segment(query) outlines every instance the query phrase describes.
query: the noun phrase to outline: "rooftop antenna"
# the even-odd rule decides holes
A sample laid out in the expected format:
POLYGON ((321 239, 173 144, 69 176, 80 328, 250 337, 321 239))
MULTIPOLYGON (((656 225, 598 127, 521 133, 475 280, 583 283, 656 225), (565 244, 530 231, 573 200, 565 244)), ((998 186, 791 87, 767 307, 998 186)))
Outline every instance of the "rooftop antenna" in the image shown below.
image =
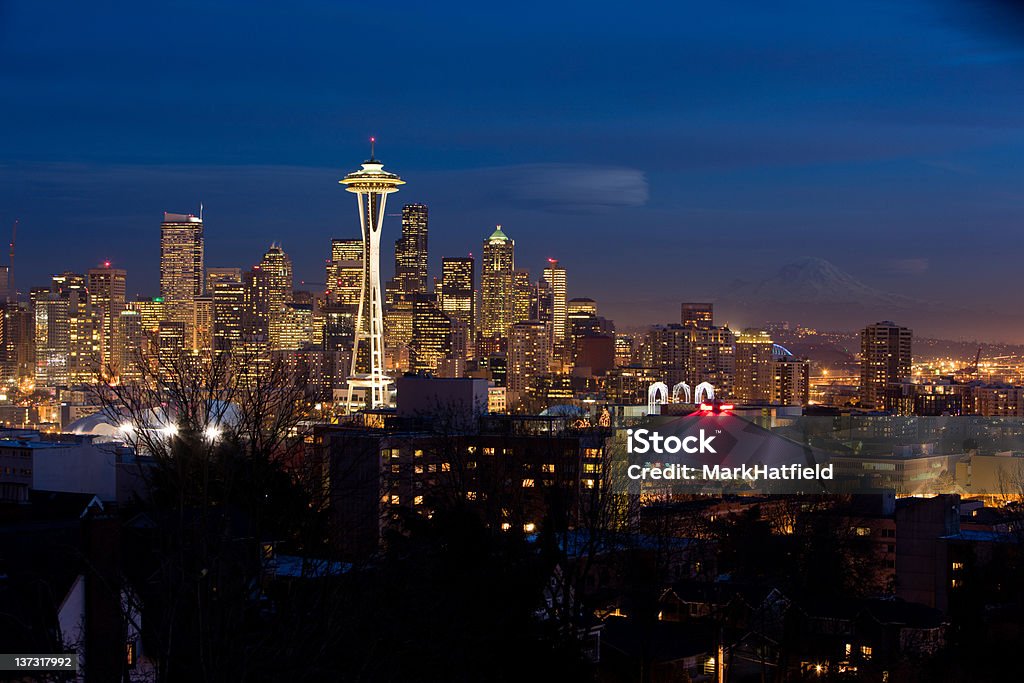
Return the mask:
POLYGON ((375 158, 375 137, 371 135, 370 139, 371 147, 371 151, 370 160, 374 160, 375 158))
POLYGON ((204 203, 200 202, 200 210, 199 214, 200 222, 204 221, 203 220, 203 204, 204 203))

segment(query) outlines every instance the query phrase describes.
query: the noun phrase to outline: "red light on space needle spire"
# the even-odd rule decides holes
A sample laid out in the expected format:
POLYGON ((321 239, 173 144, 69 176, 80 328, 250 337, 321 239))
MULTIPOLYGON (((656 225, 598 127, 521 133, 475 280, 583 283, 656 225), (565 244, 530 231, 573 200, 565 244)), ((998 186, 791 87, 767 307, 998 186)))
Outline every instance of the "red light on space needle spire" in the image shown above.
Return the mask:
POLYGON ((375 149, 375 136, 371 136, 370 138, 371 146, 371 151, 370 160, 374 159, 375 149))

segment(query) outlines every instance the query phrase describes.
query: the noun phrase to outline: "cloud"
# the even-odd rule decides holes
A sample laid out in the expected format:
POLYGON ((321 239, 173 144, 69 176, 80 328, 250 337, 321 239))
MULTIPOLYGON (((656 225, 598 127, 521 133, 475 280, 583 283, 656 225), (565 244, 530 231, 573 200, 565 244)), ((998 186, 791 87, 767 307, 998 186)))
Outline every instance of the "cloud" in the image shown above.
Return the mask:
POLYGON ((923 274, 929 270, 929 259, 922 257, 911 257, 913 258, 892 259, 882 262, 885 270, 894 274, 907 275, 918 275, 923 274))
POLYGON ((633 168, 584 164, 551 163, 547 164, 528 164, 473 170, 474 182, 490 189, 496 199, 518 206, 526 206, 546 211, 590 213, 615 208, 644 206, 649 199, 649 188, 644 172, 633 168))

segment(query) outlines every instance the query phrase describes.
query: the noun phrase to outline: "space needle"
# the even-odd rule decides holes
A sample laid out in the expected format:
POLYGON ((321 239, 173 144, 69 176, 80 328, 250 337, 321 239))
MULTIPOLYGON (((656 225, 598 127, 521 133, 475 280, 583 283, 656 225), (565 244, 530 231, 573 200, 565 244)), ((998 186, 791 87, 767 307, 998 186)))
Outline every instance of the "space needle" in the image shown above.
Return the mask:
POLYGON ((397 175, 383 170, 383 164, 374 157, 375 138, 371 138, 371 157, 362 163, 362 168, 347 175, 339 183, 346 186, 346 190, 357 195, 363 245, 363 260, 360 301, 357 314, 352 352, 351 372, 348 379, 347 408, 351 412, 354 390, 361 387, 366 393, 366 406, 371 409, 387 405, 390 379, 384 372, 383 319, 380 271, 380 239, 387 195, 398 191, 398 186, 405 183, 397 175), (368 361, 364 366, 367 372, 359 372, 359 351, 362 342, 368 342, 368 361))

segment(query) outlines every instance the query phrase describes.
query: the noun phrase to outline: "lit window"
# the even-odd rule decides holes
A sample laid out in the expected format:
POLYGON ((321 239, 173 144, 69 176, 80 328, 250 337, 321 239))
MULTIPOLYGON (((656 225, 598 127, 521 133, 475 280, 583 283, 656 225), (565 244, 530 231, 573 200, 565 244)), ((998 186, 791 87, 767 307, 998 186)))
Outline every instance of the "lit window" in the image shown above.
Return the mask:
POLYGON ((400 503, 400 496, 398 495, 391 495, 390 499, 390 503, 393 505, 399 505, 400 503))
POLYGON ((422 505, 424 501, 424 496, 420 495, 418 495, 414 497, 414 505, 422 505))
POLYGON ((845 646, 845 654, 848 658, 851 655, 852 651, 852 644, 850 643, 846 643, 845 646))
POLYGON ((126 666, 130 669, 134 669, 137 663, 137 642, 134 638, 126 642, 126 666))
POLYGON ((477 500, 477 492, 475 491, 467 491, 466 494, 466 499, 472 501, 477 500))
POLYGON ((391 467, 391 472, 396 474, 400 473, 401 469, 399 464, 392 464, 391 467))
POLYGON ((441 471, 444 472, 449 472, 451 471, 451 467, 450 463, 442 463, 441 466, 441 471))
POLYGON ((530 522, 523 525, 524 532, 529 533, 533 533, 536 528, 536 524, 530 522))
POLYGON ((872 655, 873 648, 869 646, 864 645, 860 647, 861 655, 866 659, 870 659, 872 655))
POLYGON ((555 465, 553 464, 543 464, 542 467, 542 471, 546 473, 554 473, 555 469, 555 465))
POLYGON ((424 473, 424 469, 423 465, 418 464, 414 466, 414 473, 417 474, 422 474, 424 473))
POLYGON ((414 451, 414 457, 422 457, 424 453, 423 449, 418 449, 414 451))
POLYGON ((484 455, 488 455, 493 456, 495 453, 495 448, 491 447, 485 447, 482 449, 484 455))
POLYGON ((964 563, 960 562, 953 562, 952 565, 952 570, 954 571, 958 571, 963 569, 964 567, 964 563))
POLYGON ((522 488, 531 488, 535 486, 535 482, 533 478, 522 479, 522 488))

